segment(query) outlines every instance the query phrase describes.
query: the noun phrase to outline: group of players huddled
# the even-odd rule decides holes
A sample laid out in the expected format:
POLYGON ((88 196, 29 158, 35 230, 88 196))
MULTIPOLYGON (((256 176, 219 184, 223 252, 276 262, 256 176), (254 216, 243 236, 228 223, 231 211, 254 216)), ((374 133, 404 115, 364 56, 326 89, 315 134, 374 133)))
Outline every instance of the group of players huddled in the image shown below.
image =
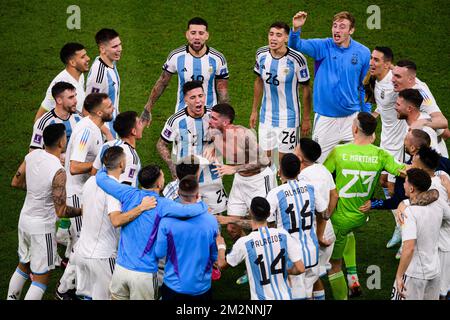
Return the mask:
POLYGON ((450 136, 447 123, 427 85, 417 78, 415 63, 406 59, 395 62, 392 49, 378 46, 372 51, 351 37, 355 30, 355 18, 348 12, 339 12, 332 19, 332 38, 304 40, 300 34, 308 14, 300 11, 293 17, 291 29, 285 22, 275 22, 268 28, 268 45, 256 50, 254 95, 249 128, 234 124, 236 114, 229 102, 227 61, 222 53, 206 45, 209 36, 207 21, 197 17, 188 22, 186 36, 188 44, 171 51, 141 115, 133 111, 119 112, 120 79, 116 64, 121 58, 122 46, 118 32, 104 28, 94 36, 100 52, 89 69, 90 58, 82 44, 66 43, 59 54, 66 68, 51 82, 35 120, 29 151, 13 179, 11 186, 28 190, 18 225, 18 265, 10 280, 7 299, 20 299, 24 283, 32 280, 24 299, 42 299, 53 269, 58 265, 65 269, 56 289, 56 299, 120 299, 207 300, 213 297, 211 282, 220 280, 222 270, 245 261, 247 272, 236 282, 249 283, 251 299, 306 299, 325 300, 325 289, 320 279, 327 276, 334 299, 342 300, 362 294, 357 272, 354 230, 367 224, 369 210, 391 209, 397 225, 387 248, 401 243, 397 256, 399 262, 391 299, 447 299, 450 287, 450 208, 448 202, 450 191, 450 163, 444 139, 450 136), (156 146, 157 150, 172 175, 166 178, 160 166, 153 164, 142 167, 136 148, 145 127, 151 125, 154 106, 175 73, 179 77, 175 113, 167 119, 156 146), (227 194, 221 181, 224 175, 234 175, 231 191, 227 194), (374 145, 377 117, 381 118, 381 147, 374 145), (314 86, 310 87, 310 68, 303 53, 314 59, 314 86), (221 234, 221 225, 225 225, 232 247, 229 251, 221 234), (385 192, 385 199, 372 198, 379 183, 385 192), (306 137, 311 133, 311 100, 314 104, 312 139, 306 137), (67 246, 64 257, 58 256, 57 245, 67 246))

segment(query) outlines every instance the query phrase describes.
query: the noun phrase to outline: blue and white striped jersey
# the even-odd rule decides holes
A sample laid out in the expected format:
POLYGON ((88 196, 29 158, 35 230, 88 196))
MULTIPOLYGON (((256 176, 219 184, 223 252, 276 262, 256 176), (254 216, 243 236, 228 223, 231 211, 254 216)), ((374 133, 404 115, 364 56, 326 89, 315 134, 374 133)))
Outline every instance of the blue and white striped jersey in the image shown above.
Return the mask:
POLYGON ((272 57, 269 47, 265 46, 258 49, 256 53, 256 61, 254 71, 263 81, 264 88, 260 114, 260 122, 278 128, 294 128, 300 126, 300 106, 298 88, 298 83, 307 82, 310 78, 306 58, 300 53, 289 48, 284 56, 278 59, 272 57))
POLYGON ((138 173, 141 168, 141 162, 139 157, 135 148, 126 142, 125 142, 120 139, 105 142, 100 151, 97 155, 95 161, 94 159, 93 167, 99 171, 102 167, 102 161, 103 156, 107 149, 113 146, 120 146, 124 150, 126 157, 126 167, 124 173, 120 174, 119 182, 128 184, 134 187, 138 187, 138 173))
POLYGON ((244 237, 239 238, 233 246, 232 250, 226 257, 227 263, 231 266, 236 266, 245 259, 246 267, 249 280, 250 290, 252 300, 292 300, 291 289, 287 282, 287 264, 288 260, 295 262, 301 260, 299 243, 284 230, 266 227, 262 227, 257 230, 244 237))
POLYGON ((317 265, 319 256, 319 246, 317 236, 315 231, 316 227, 315 210, 321 212, 326 210, 328 206, 328 202, 320 196, 318 192, 315 193, 314 187, 302 181, 294 180, 289 180, 288 182, 271 190, 267 196, 267 199, 271 207, 271 215, 267 221, 275 221, 278 228, 284 229, 302 244, 300 253, 306 269, 317 265))
POLYGON ((114 138, 118 138, 114 129, 113 128, 113 123, 116 117, 119 113, 120 84, 120 78, 117 69, 115 60, 113 63, 115 68, 111 68, 105 64, 99 56, 97 56, 91 67, 87 78, 86 87, 86 96, 91 93, 99 92, 100 93, 106 93, 111 100, 114 107, 113 117, 112 121, 106 123, 110 130, 114 138))
POLYGON ((41 116, 34 124, 33 128, 33 132, 30 144, 30 148, 44 148, 43 133, 44 129, 49 125, 53 124, 64 123, 66 131, 67 141, 69 141, 72 131, 75 126, 82 118, 78 113, 71 114, 68 119, 65 120, 58 117, 53 109, 52 109, 41 116))
MULTIPOLYGON (((167 121, 161 133, 161 138, 168 143, 173 143, 172 156, 176 157, 174 163, 176 163, 185 157, 192 155, 203 156, 203 147, 212 142, 209 134, 209 122, 211 109, 206 106, 204 116, 200 118, 194 118, 189 115, 186 107, 172 115, 167 121)), ((212 171, 215 166, 211 165, 206 166, 201 166, 201 171, 199 179, 199 184, 208 183, 214 180, 221 179, 220 176, 212 171)))
POLYGON ((203 56, 199 58, 192 56, 189 52, 189 47, 186 44, 172 51, 169 55, 163 67, 164 70, 172 74, 177 73, 178 75, 178 80, 177 101, 175 111, 176 112, 185 107, 184 96, 182 89, 185 83, 194 80, 198 80, 203 82, 203 88, 206 95, 206 105, 211 106, 217 104, 217 100, 215 80, 218 79, 228 79, 229 75, 226 59, 223 54, 213 48, 208 47, 206 52, 203 56))

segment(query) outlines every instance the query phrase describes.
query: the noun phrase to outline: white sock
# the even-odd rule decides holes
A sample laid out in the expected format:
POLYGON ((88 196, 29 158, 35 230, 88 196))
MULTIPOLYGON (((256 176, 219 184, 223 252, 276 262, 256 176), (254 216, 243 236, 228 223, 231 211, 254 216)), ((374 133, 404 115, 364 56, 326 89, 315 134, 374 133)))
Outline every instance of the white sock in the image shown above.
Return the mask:
POLYGON ((76 267, 72 264, 69 262, 67 265, 63 275, 60 280, 60 284, 58 288, 59 293, 64 293, 71 289, 75 289, 75 285, 74 283, 76 275, 76 267))
POLYGON ((321 290, 319 291, 313 291, 313 300, 325 300, 325 290, 321 290))
POLYGON ((24 299, 25 300, 42 300, 42 298, 44 294, 47 287, 47 286, 38 282, 32 282, 28 291, 24 299))
POLYGON ((22 291, 24 285, 29 278, 29 275, 25 273, 17 267, 16 269, 12 276, 10 280, 8 289, 7 300, 19 300, 21 295, 21 291, 22 291))

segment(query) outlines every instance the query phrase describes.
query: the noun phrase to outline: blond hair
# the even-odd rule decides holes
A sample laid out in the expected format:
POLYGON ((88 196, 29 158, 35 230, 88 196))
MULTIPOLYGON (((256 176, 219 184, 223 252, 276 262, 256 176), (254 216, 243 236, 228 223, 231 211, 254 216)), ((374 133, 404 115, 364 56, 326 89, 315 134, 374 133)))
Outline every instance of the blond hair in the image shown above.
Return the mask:
POLYGON ((353 15, 349 12, 347 11, 343 11, 334 15, 333 19, 333 23, 338 20, 340 20, 345 19, 350 21, 350 29, 353 29, 355 26, 355 19, 353 15))

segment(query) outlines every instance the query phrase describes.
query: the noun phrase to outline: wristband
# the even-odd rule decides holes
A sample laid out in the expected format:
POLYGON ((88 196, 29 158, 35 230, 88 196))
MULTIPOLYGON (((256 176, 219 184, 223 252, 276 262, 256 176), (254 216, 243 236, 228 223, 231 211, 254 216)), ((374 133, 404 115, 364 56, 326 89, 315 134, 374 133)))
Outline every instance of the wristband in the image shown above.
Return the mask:
POLYGON ((225 250, 226 250, 226 245, 225 244, 222 244, 218 245, 218 250, 222 249, 225 250))

